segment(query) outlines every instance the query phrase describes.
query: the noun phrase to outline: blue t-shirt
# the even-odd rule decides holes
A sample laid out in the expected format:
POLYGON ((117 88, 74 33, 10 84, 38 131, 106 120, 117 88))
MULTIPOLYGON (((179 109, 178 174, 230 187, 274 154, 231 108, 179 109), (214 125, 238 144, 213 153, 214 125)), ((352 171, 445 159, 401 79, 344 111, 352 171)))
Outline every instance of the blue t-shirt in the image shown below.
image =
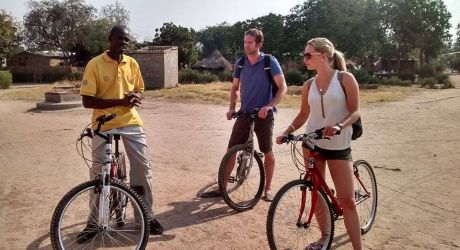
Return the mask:
MULTIPOLYGON (((239 73, 237 69, 240 59, 235 62, 234 70, 232 76, 240 79, 240 89, 241 111, 246 112, 244 113, 250 112, 257 108, 261 108, 269 104, 273 98, 272 93, 272 89, 273 87, 264 70, 264 53, 261 53, 258 60, 255 64, 251 65, 247 57, 242 68, 239 73)), ((275 57, 270 56, 270 70, 272 77, 283 73, 279 63, 275 57)))

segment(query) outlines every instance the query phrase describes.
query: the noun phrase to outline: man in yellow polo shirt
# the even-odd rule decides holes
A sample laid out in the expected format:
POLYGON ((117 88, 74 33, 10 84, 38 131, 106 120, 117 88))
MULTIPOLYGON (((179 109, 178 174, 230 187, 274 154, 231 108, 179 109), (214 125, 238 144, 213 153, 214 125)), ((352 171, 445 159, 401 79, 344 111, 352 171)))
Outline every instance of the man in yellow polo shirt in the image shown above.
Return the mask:
MULTIPOLYGON (((144 84, 138 64, 134 59, 124 54, 129 41, 129 36, 126 28, 119 26, 114 26, 111 31, 109 37, 110 46, 109 50, 89 61, 86 67, 80 91, 84 107, 93 109, 92 119, 94 123, 97 117, 103 114, 108 115, 115 113, 117 117, 103 125, 101 132, 121 135, 131 167, 130 176, 130 183, 143 198, 145 204, 150 217, 150 233, 155 235, 162 234, 163 228, 159 222, 155 219, 152 207, 153 201, 151 186, 152 181, 151 166, 147 154, 146 136, 142 128, 143 123, 135 107, 140 106, 144 84)), ((105 159, 105 141, 96 135, 92 140, 92 154, 93 162, 89 178, 94 179, 96 174, 101 172, 102 166, 99 159, 105 159)), ((96 234, 91 219, 88 219, 88 225, 77 237, 78 242, 84 243, 92 239, 96 234)))

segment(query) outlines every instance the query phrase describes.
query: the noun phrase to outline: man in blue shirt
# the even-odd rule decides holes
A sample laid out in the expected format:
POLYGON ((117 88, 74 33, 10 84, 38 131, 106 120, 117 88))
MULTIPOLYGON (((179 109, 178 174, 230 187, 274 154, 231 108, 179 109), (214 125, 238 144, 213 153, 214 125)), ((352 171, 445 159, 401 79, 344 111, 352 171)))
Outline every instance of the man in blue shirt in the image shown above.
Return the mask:
MULTIPOLYGON (((238 91, 241 95, 241 110, 245 113, 252 112, 255 108, 259 109, 258 118, 256 118, 255 129, 259 145, 259 149, 264 153, 264 163, 266 176, 264 200, 271 201, 273 197, 271 190, 271 184, 274 171, 275 161, 274 155, 272 150, 273 140, 273 131, 274 121, 273 112, 277 112, 275 106, 281 101, 282 97, 286 94, 287 88, 282 70, 276 58, 270 55, 270 73, 278 89, 275 95, 272 94, 273 85, 264 69, 264 59, 265 55, 259 50, 262 48, 264 37, 262 31, 258 29, 250 29, 244 33, 244 48, 246 56, 238 60, 235 64, 233 74, 233 81, 230 92, 230 101, 229 110, 226 114, 228 120, 231 120, 236 108, 236 104, 238 97, 238 91), (240 64, 243 70, 236 70, 240 64), (245 60, 243 64, 239 60, 245 60)), ((248 138, 250 127, 250 120, 244 116, 239 116, 235 122, 229 142, 228 149, 236 145, 245 143, 248 138)), ((219 192, 216 190, 203 194, 203 197, 220 196, 219 192)))

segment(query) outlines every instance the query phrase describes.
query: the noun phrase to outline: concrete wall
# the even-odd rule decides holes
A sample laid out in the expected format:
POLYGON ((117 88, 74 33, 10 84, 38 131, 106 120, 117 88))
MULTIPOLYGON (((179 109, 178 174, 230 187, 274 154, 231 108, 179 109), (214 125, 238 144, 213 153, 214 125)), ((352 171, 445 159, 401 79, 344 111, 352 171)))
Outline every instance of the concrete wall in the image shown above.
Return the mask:
POLYGON ((156 46, 143 49, 127 54, 137 60, 139 64, 146 88, 148 89, 161 88, 169 88, 176 87, 178 82, 178 51, 177 47, 169 46, 156 46))

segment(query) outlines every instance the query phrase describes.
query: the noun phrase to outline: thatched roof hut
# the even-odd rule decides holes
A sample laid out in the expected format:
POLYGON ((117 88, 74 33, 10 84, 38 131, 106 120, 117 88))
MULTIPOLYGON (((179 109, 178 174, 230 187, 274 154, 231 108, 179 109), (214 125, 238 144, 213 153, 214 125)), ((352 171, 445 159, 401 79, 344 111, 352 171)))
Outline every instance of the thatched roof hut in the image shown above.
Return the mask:
POLYGON ((214 50, 209 56, 191 66, 191 68, 195 69, 208 70, 219 71, 228 70, 232 70, 233 65, 226 60, 221 54, 218 50, 214 50))

